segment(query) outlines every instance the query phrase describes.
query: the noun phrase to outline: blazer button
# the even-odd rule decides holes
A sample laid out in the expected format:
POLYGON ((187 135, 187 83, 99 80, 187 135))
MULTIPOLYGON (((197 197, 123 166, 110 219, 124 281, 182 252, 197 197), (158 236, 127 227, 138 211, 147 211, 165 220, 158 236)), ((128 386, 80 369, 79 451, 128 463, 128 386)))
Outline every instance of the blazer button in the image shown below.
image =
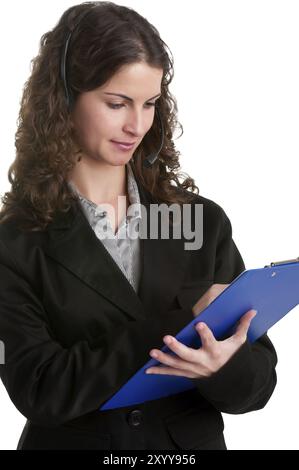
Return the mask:
POLYGON ((127 419, 130 426, 135 427, 139 426, 141 424, 142 420, 142 414, 141 410, 132 410, 128 415, 127 419))

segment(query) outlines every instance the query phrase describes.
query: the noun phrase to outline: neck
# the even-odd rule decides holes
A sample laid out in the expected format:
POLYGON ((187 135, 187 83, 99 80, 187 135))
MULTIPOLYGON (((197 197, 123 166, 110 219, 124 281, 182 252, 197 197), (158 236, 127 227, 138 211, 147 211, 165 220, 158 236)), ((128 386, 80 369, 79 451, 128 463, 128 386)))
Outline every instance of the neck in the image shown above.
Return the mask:
POLYGON ((69 179, 76 187, 79 192, 85 197, 96 204, 117 202, 118 195, 119 196, 127 195, 126 167, 125 165, 115 166, 89 159, 90 160, 84 159, 77 163, 69 175, 69 179))

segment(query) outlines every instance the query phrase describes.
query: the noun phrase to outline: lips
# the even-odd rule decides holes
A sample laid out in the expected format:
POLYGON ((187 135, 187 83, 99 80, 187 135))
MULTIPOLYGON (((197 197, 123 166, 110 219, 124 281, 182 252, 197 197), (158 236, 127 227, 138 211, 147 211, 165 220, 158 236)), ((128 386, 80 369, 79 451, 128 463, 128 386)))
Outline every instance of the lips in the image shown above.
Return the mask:
POLYGON ((112 142, 120 144, 126 145, 130 146, 128 145, 133 145, 137 142, 124 142, 112 140, 112 142))
POLYGON ((135 143, 127 144, 129 143, 121 143, 114 141, 111 140, 111 142, 114 146, 114 148, 118 149, 120 151, 128 152, 133 150, 135 146, 135 143))

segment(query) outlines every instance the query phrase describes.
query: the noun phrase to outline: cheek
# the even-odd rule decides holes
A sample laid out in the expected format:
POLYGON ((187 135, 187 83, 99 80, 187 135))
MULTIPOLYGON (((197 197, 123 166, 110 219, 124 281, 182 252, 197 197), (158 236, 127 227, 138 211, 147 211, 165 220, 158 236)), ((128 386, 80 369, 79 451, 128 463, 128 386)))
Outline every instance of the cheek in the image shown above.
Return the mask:
POLYGON ((112 119, 106 116, 101 109, 85 108, 87 109, 81 109, 79 114, 76 117, 75 126, 81 138, 86 139, 92 140, 93 138, 107 135, 113 123, 112 119))

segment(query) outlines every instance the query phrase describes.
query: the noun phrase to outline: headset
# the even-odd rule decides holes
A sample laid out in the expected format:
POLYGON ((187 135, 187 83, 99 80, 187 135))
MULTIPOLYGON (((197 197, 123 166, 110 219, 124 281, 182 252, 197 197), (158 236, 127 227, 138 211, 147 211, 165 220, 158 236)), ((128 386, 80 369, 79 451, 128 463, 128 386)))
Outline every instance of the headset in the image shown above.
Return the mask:
MULTIPOLYGON (((67 106, 69 112, 71 111, 74 105, 74 98, 72 93, 69 87, 68 88, 66 67, 68 50, 72 35, 77 28, 81 22, 89 13, 93 9, 100 5, 93 5, 91 8, 84 12, 79 16, 75 25, 71 31, 67 33, 63 48, 62 50, 60 66, 60 76, 62 81, 64 85, 65 95, 67 106)), ((163 147, 164 141, 164 128, 159 108, 156 106, 154 107, 158 117, 161 142, 159 148, 157 152, 153 152, 146 157, 143 161, 143 165, 147 168, 151 167, 157 159, 159 154, 163 147)))

